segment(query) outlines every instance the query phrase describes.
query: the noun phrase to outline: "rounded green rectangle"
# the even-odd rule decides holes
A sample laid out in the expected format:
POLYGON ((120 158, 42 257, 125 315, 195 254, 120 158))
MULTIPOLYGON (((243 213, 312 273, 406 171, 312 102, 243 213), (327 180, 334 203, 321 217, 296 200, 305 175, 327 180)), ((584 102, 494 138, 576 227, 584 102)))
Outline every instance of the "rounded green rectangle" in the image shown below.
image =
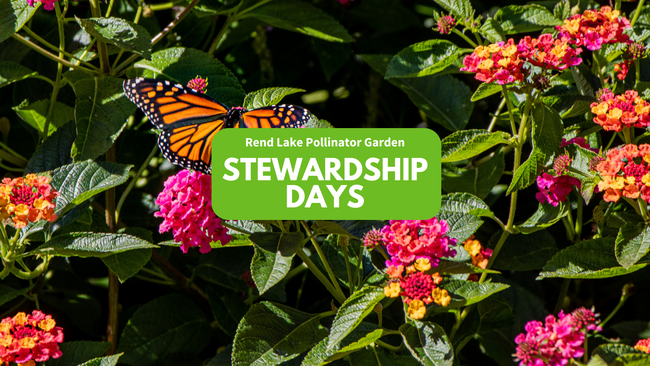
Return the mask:
POLYGON ((284 220, 305 219, 338 220, 430 219, 439 212, 441 199, 441 144, 436 132, 426 129, 225 129, 216 134, 212 143, 212 207, 219 217, 232 220, 284 220))

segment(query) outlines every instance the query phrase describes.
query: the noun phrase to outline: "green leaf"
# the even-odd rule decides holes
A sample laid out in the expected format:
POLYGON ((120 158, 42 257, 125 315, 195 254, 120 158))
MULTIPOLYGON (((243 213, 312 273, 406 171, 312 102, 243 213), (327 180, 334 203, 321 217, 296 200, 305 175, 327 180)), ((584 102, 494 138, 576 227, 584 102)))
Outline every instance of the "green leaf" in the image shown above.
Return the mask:
MULTIPOLYGON (((471 91, 467 85, 450 75, 432 75, 418 78, 396 78, 388 79, 391 83, 404 91, 412 102, 420 109, 433 121, 452 131, 461 130, 466 126, 474 106, 470 99, 471 91)), ((358 55, 376 71, 384 76, 391 56, 385 55, 358 55)))
POLYGON ((59 192, 59 197, 57 197, 57 213, 64 213, 73 207, 106 190, 124 183, 128 178, 128 173, 131 167, 126 165, 88 160, 89 161, 66 165, 56 169, 52 173, 51 185, 59 192))
POLYGON ((606 278, 625 275, 636 271, 645 267, 648 263, 635 264, 627 269, 619 266, 615 254, 615 238, 598 238, 584 241, 576 244, 565 249, 556 254, 543 268, 542 272, 539 274, 538 279, 559 277, 560 278, 572 278, 593 279, 606 278))
POLYGON ((29 287, 19 290, 14 289, 14 288, 1 284, 0 285, 0 306, 4 304, 9 301, 10 301, 19 296, 23 295, 28 292, 31 288, 32 287, 29 287))
POLYGON ((25 169, 26 174, 50 171, 73 162, 70 156, 72 147, 76 136, 76 127, 74 123, 67 123, 49 136, 47 140, 37 148, 35 152, 30 159, 25 169))
POLYGON ((615 364, 616 366, 620 365, 631 366, 645 366, 650 364, 650 355, 645 353, 640 354, 631 354, 618 357, 615 364))
POLYGON ((106 233, 81 232, 79 233, 72 233, 56 236, 34 250, 24 254, 24 256, 42 254, 61 256, 100 257, 104 257, 109 256, 114 253, 119 253, 135 249, 156 248, 158 247, 146 241, 131 235, 106 233))
POLYGON ((478 305, 478 311, 480 315, 481 323, 481 332, 505 327, 511 325, 514 321, 513 310, 510 304, 504 299, 498 295, 496 295, 482 301, 478 305))
POLYGON ((583 65, 578 66, 573 66, 570 68, 572 73, 573 78, 575 81, 576 86, 580 92, 581 95, 590 97, 595 98, 594 88, 592 84, 589 82, 588 77, 592 75, 588 69, 583 65))
POLYGON ((123 50, 137 54, 147 59, 151 58, 151 37, 148 31, 143 27, 131 21, 115 17, 105 18, 96 18, 80 19, 75 16, 77 23, 89 34, 97 39, 116 46, 123 50))
POLYGON ((500 329, 498 330, 493 330, 485 332, 480 332, 477 339, 480 343, 481 349, 484 349, 485 355, 491 358, 501 366, 517 366, 519 363, 514 362, 512 356, 516 351, 512 336, 500 329))
POLYGON ((618 263, 626 269, 628 269, 635 264, 650 251, 650 225, 638 225, 627 223, 620 229, 616 239, 615 252, 618 263))
MULTIPOLYGON (((43 136, 44 132, 46 118, 49 108, 50 102, 49 98, 35 102, 31 104, 12 108, 19 116, 22 120, 38 131, 39 136, 43 136)), ((48 126, 48 137, 59 128, 74 119, 74 109, 60 102, 55 102, 50 122, 48 126)))
MULTIPOLYGON (((502 86, 496 83, 481 83, 477 89, 472 96, 471 99, 472 103, 477 101, 498 93, 502 91, 502 86)), ((478 131, 484 131, 482 130, 475 130, 478 131)))
POLYGON ((128 321, 120 337, 117 351, 126 353, 119 362, 132 365, 153 365, 170 354, 181 352, 192 354, 199 354, 208 345, 210 338, 210 326, 201 309, 196 306, 194 302, 183 296, 176 294, 171 294, 163 296, 140 307, 128 321))
POLYGON ((472 266, 470 263, 441 260, 440 261, 437 267, 435 267, 435 271, 441 274, 456 274, 479 273, 498 273, 500 272, 488 269, 480 269, 482 268, 472 266))
POLYGON ((454 359, 454 352, 451 344, 443 328, 437 324, 429 322, 414 321, 401 325, 399 330, 407 347, 415 359, 425 366, 452 366, 454 359))
POLYGON ((112 145, 124 127, 128 117, 135 112, 136 106, 125 97, 122 87, 123 80, 118 78, 109 76, 93 77, 79 71, 69 71, 64 74, 64 78, 73 86, 77 99, 75 109, 75 114, 77 129, 77 135, 73 149, 72 155, 75 161, 81 161, 89 159, 95 159, 106 152, 112 145))
POLYGON ((470 18, 473 16, 474 11, 469 0, 435 0, 436 3, 449 12, 463 20, 470 18))
POLYGON ((206 287, 206 292, 214 317, 218 324, 219 328, 231 337, 235 335, 239 323, 247 311, 243 301, 236 292, 223 288, 210 285, 206 287))
POLYGON ((136 274, 148 263, 151 256, 151 249, 139 249, 137 250, 132 250, 104 257, 101 258, 105 265, 113 272, 117 275, 121 283, 125 281, 136 274))
POLYGON ((111 345, 110 342, 73 341, 71 342, 65 342, 60 345, 62 356, 57 359, 51 359, 47 361, 47 366, 63 366, 76 365, 104 355, 111 345))
MULTIPOLYGON (((631 346, 623 344, 603 344, 598 347, 593 351, 593 355, 596 355, 600 357, 608 364, 614 364, 613 362, 619 357, 625 357, 625 356, 638 354, 642 355, 644 352, 637 350, 631 346)), ((627 363, 624 365, 628 365, 627 363)))
POLYGON ((337 223, 332 221, 318 220, 313 223, 311 228, 314 233, 321 234, 334 234, 346 236, 351 237, 355 237, 347 231, 347 230, 337 223))
POLYGON ((344 27, 334 18, 311 4, 295 0, 278 0, 256 7, 246 15, 259 19, 272 26, 304 34, 332 42, 352 42, 353 39, 344 27))
POLYGON ((553 206, 550 204, 542 204, 540 203, 537 210, 527 221, 522 224, 514 226, 518 231, 527 234, 548 228, 556 223, 568 214, 568 206, 562 203, 557 206, 553 206))
POLYGON ((96 358, 82 364, 78 365, 79 366, 113 366, 117 365, 119 358, 124 354, 122 353, 118 354, 104 357, 96 358))
POLYGON ((453 133, 445 138, 441 141, 442 159, 442 163, 460 161, 476 156, 497 145, 502 144, 508 144, 508 140, 512 137, 508 134, 500 131, 494 132, 489 132, 486 130, 464 130, 453 133))
POLYGON ((441 203, 441 207, 439 213, 436 218, 445 220, 451 229, 446 235, 456 239, 458 243, 462 243, 468 238, 482 225, 483 221, 476 216, 470 213, 473 209, 483 209, 489 211, 489 207, 479 198, 468 193, 455 193, 442 196, 441 203))
POLYGON ((439 306, 435 304, 430 305, 429 308, 437 312, 462 307, 479 302, 498 292, 499 292, 511 287, 505 284, 488 282, 482 283, 460 280, 447 280, 441 286, 448 291, 452 299, 451 303, 446 307, 439 306))
POLYGON ((327 81, 330 81, 331 77, 348 63, 352 57, 352 47, 350 43, 329 42, 316 38, 311 39, 313 53, 314 52, 316 54, 327 81))
POLYGON ((490 193, 492 189, 499 181, 505 168, 505 163, 504 156, 500 148, 490 159, 472 169, 459 169, 456 171, 447 171, 443 170, 442 175, 442 187, 445 192, 453 193, 454 192, 465 192, 473 194, 484 200, 490 193))
MULTIPOLYGON (((499 22, 494 19, 488 17, 483 24, 479 29, 480 33, 492 43, 496 43, 506 41, 505 33, 499 22)), ((480 85, 484 85, 484 83, 480 85)))
POLYGON ((292 260, 300 246, 304 238, 303 232, 275 233, 270 233, 258 232, 250 235, 249 239, 254 243, 255 251, 251 264, 251 268, 252 276, 261 295, 284 278, 291 268, 292 260))
POLYGON ((414 44, 409 46, 401 51, 391 59, 388 65, 385 77, 386 79, 419 77, 436 74, 449 66, 463 54, 463 50, 451 42, 439 39, 435 39, 414 44))
POLYGON ((254 109, 277 104, 286 96, 292 94, 305 91, 304 89, 280 87, 273 87, 259 90, 248 94, 246 96, 242 106, 247 109, 254 109))
MULTIPOLYGON (((558 251, 555 239, 545 230, 532 233, 528 235, 518 234, 508 236, 499 254, 492 267, 495 269, 521 271, 534 270, 541 269, 558 251)), ((499 231, 493 235, 488 246, 493 248, 501 235, 503 231, 499 231)))
POLYGON ((267 302, 261 302, 252 306, 240 323, 234 341, 232 356, 232 366, 274 366, 293 359, 313 346, 327 336, 327 330, 318 322, 322 315, 305 313, 286 306, 267 302))
POLYGON ((379 287, 368 286, 357 291, 349 297, 341 306, 338 310, 330 331, 327 348, 329 350, 335 349, 343 339, 359 325, 363 320, 367 316, 372 312, 376 304, 380 302, 384 297, 383 289, 379 287))
POLYGON ((214 253, 218 256, 215 261, 201 263, 194 268, 194 274, 211 283, 240 292, 247 292, 249 288, 241 276, 246 271, 245 267, 241 269, 236 266, 233 268, 228 268, 228 265, 232 265, 237 263, 228 259, 228 257, 234 255, 229 251, 233 249, 225 249, 223 250, 230 250, 224 254, 214 253))
POLYGON ((230 70, 217 59, 207 53, 193 49, 178 47, 172 47, 151 54, 151 61, 143 60, 134 64, 134 71, 128 77, 141 76, 147 78, 162 78, 185 85, 198 75, 209 80, 206 95, 214 98, 229 107, 240 106, 246 95, 238 80, 230 70))
POLYGON ((0 24, 3 24, 0 28, 0 42, 2 42, 21 29, 24 24, 31 18, 40 5, 39 3, 34 3, 35 7, 30 6, 26 0, 0 0, 0 24))
POLYGON ((626 321, 615 324, 611 326, 622 338, 631 339, 643 339, 650 338, 650 323, 647 321, 643 321, 635 320, 633 321, 626 321))
POLYGON ((302 361, 301 366, 316 366, 342 358, 353 352, 359 351, 361 349, 370 345, 384 334, 384 330, 376 325, 368 322, 362 322, 347 336, 342 340, 338 346, 331 349, 326 348, 330 337, 325 338, 312 348, 302 361))
POLYGON ((509 5, 502 8, 494 15, 494 19, 499 23, 506 34, 511 34, 540 31, 546 28, 562 24, 562 21, 558 19, 547 9, 539 5, 509 5))
POLYGON ((532 109, 532 135, 533 149, 529 157, 517 170, 514 174, 512 181, 508 189, 507 194, 526 188, 535 182, 536 178, 546 162, 561 145, 564 128, 561 118, 555 110, 543 104, 535 104, 532 109))
MULTIPOLYGON (((9 61, 2 61, 0 64, 0 88, 21 80, 23 80, 32 76, 38 75, 38 72, 31 71, 31 70, 17 63, 9 61)), ((6 0, 2 0, 3 4, 6 0)))
POLYGON ((569 18, 571 12, 571 8, 570 1, 568 0, 560 0, 555 6, 553 10, 554 15, 557 19, 562 20, 569 18))

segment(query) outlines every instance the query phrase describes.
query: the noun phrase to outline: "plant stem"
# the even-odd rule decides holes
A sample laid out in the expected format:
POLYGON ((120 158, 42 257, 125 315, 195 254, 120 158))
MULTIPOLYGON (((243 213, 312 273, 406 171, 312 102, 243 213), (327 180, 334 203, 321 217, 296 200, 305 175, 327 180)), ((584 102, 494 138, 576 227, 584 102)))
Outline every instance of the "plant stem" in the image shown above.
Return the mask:
POLYGON ((348 248, 347 246, 343 246, 341 247, 343 252, 347 271, 350 294, 350 295, 354 293, 355 284, 353 283, 352 278, 352 273, 350 265, 348 248))
MULTIPOLYGON (((57 74, 53 85, 53 89, 46 118, 41 142, 45 142, 49 134, 49 127, 59 90, 61 86, 61 81, 63 65, 59 62, 57 65, 57 74)), ((63 27, 63 20, 58 1, 55 5, 58 26, 59 40, 59 57, 63 59, 63 51, 65 48, 65 37, 63 27)))
POLYGON ((110 0, 106 13, 105 17, 108 18, 109 18, 114 4, 114 0, 110 0))
POLYGON ((504 97, 501 101, 493 117, 487 130, 489 132, 491 132, 493 129, 496 123, 498 115, 499 115, 506 102, 506 98, 504 97))
POLYGON ((307 224, 303 219, 301 222, 308 236, 310 236, 312 244, 315 248, 318 254, 320 259, 324 266, 336 290, 340 295, 344 297, 343 292, 338 283, 338 281, 331 268, 331 267, 318 243, 312 234, 311 230, 307 224))
POLYGON ((380 346, 387 349, 395 352, 399 352, 402 348, 403 347, 403 343, 399 346, 393 346, 380 340, 376 340, 375 343, 380 346))
POLYGON ((619 302, 615 308, 608 316, 605 320, 600 323, 600 327, 604 328, 604 327, 613 317, 621 308, 624 304, 629 296, 624 293, 623 293, 620 298, 619 302))
MULTIPOLYGON (((102 74, 106 75, 110 75, 110 66, 106 44, 102 40, 97 40, 98 54, 99 55, 100 67, 102 74)), ((92 16, 96 18, 102 18, 101 9, 99 5, 98 0, 89 0, 92 16)))
MULTIPOLYGON (((56 52, 59 52, 59 57, 63 58, 63 56, 68 57, 72 60, 73 59, 80 62, 83 62, 85 66, 89 67, 95 70, 100 70, 96 66, 84 61, 65 51, 59 47, 58 48, 45 40, 39 36, 26 26, 23 26, 22 30, 24 30, 28 35, 36 40, 45 46, 56 52)), ((63 21, 61 21, 62 26, 63 21)))
MULTIPOLYGON (((639 16, 643 7, 645 0, 639 0, 635 13, 632 20, 630 21, 630 25, 633 27, 639 16)), ((638 82, 638 79, 637 80, 638 82)))
POLYGON ((66 60, 58 57, 32 42, 28 40, 16 33, 11 36, 19 42, 29 47, 35 51, 48 58, 54 61, 62 64, 67 67, 78 70, 94 75, 98 74, 94 71, 81 66, 73 64, 66 60))
MULTIPOLYGON (((106 355, 114 355, 117 347, 118 328, 119 292, 119 283, 117 275, 109 268, 108 273, 109 284, 108 291, 108 296, 109 300, 108 309, 107 340, 111 345, 106 355)), ((116 220, 115 199, 116 195, 115 188, 111 188, 106 191, 105 197, 106 205, 106 222, 110 232, 114 233, 117 231, 116 220)), ((116 162, 116 149, 114 143, 105 154, 107 162, 116 162)))
POLYGON ((562 310, 563 303, 568 291, 571 281, 570 279, 564 279, 561 286, 560 291, 553 313, 554 315, 558 314, 560 310, 562 310))
POLYGON ((474 42, 462 32, 455 28, 453 28, 452 31, 453 32, 461 37, 473 47, 475 48, 479 46, 474 42))
MULTIPOLYGON (((517 132, 517 130, 516 125, 514 120, 513 109, 511 102, 509 98, 507 89, 504 84, 503 86, 502 84, 502 92, 506 101, 507 109, 508 109, 511 127, 512 133, 514 136, 517 132)), ((516 170, 517 169, 513 169, 513 174, 516 170)), ((520 139, 521 141, 521 136, 520 139)))
POLYGON ((232 23, 235 19, 235 13, 230 13, 232 14, 229 14, 224 24, 219 31, 210 46, 210 47, 207 52, 209 54, 213 54, 218 48, 222 42, 222 39, 232 23))
POLYGON ((323 284, 336 300, 342 304, 346 300, 345 296, 337 291, 329 280, 325 276, 316 266, 315 264, 303 250, 304 249, 299 249, 297 254, 306 265, 309 269, 319 280, 323 284))
POLYGON ((119 216, 122 207, 126 199, 131 191, 150 162, 157 152, 158 146, 154 144, 154 147, 149 155, 134 176, 131 181, 122 194, 119 201, 117 205, 115 214, 116 220, 119 220, 119 216))

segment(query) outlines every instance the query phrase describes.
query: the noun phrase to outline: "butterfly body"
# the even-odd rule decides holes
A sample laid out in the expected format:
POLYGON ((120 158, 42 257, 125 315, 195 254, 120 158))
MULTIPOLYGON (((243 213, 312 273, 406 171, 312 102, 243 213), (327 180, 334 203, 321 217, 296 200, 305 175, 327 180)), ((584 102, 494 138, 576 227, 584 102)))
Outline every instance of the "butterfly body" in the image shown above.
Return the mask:
POLYGON ((164 156, 174 164, 200 171, 206 174, 211 174, 212 137, 224 128, 295 128, 303 126, 310 119, 308 110, 294 105, 274 105, 251 110, 241 107, 229 108, 211 97, 170 81, 140 78, 124 80, 123 86, 126 96, 142 110, 156 127, 162 130, 158 143, 164 156))

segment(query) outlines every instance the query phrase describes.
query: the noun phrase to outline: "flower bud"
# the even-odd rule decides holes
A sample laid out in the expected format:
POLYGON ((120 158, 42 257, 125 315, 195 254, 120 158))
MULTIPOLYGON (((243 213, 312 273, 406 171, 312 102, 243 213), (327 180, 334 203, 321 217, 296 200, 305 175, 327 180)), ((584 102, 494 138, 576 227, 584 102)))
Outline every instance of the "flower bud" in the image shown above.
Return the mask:
POLYGON ((438 30, 441 34, 449 34, 454 27, 456 23, 454 18, 449 15, 445 15, 447 16, 444 16, 439 19, 437 24, 438 30))

